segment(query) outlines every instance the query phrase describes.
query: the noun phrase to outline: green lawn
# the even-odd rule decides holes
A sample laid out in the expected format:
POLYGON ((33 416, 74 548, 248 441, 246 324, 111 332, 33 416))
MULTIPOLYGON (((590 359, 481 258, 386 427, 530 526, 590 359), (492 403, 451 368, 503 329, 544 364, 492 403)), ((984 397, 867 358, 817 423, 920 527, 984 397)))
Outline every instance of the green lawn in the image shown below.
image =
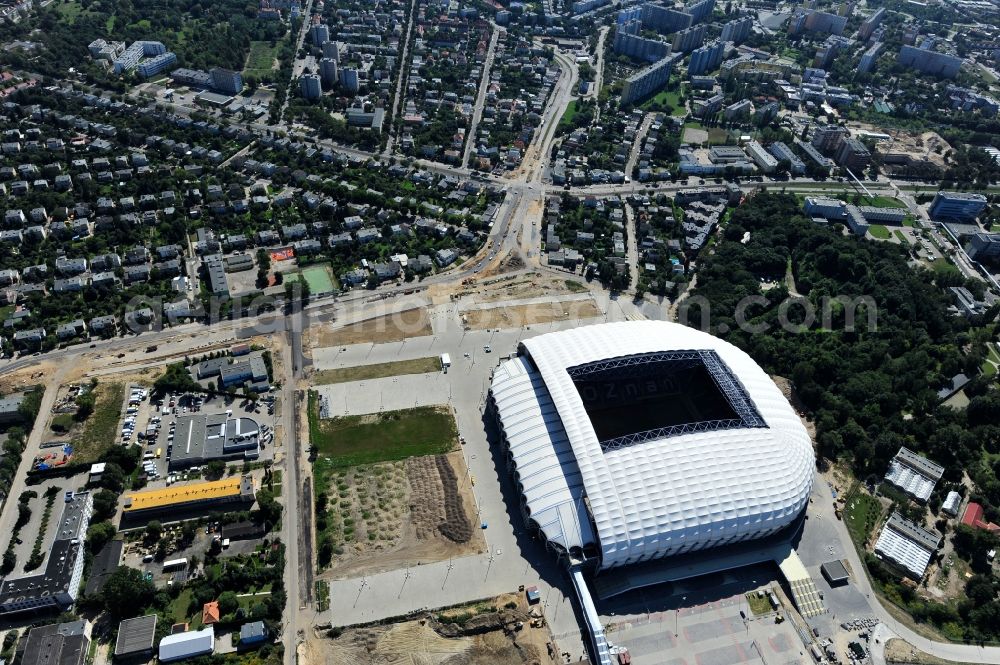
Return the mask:
POLYGON ((988 348, 988 354, 982 365, 981 370, 984 377, 991 378, 996 376, 1000 365, 1000 355, 991 344, 988 348))
POLYGON ((904 245, 908 245, 911 243, 904 234, 900 230, 896 229, 897 230, 893 230, 893 235, 904 245))
POLYGON ((67 0, 63 2, 56 1, 51 6, 60 16, 63 21, 70 24, 74 23, 82 11, 82 7, 80 3, 75 0, 67 0))
POLYGON ((453 414, 445 407, 423 407, 373 414, 326 419, 319 419, 317 394, 311 391, 309 395, 309 424, 311 444, 317 448, 320 456, 329 457, 333 467, 345 467, 404 459, 415 456, 441 454, 453 449, 457 441, 457 430, 453 414))
POLYGON ((855 492, 849 497, 844 515, 844 520, 853 540, 859 545, 863 545, 867 540, 871 532, 878 524, 882 515, 882 507, 878 500, 871 496, 860 492, 855 492))
POLYGON ((721 145, 727 142, 729 135, 727 130, 717 127, 712 127, 707 130, 709 135, 708 140, 709 145, 721 145))
POLYGON ((673 110, 671 115, 678 116, 682 116, 686 114, 686 110, 679 100, 681 93, 680 89, 676 90, 663 90, 642 104, 641 107, 646 110, 663 108, 665 105, 669 105, 673 110))
POLYGON ((935 273, 944 274, 952 273, 957 275, 961 274, 959 270, 951 261, 946 258, 941 257, 933 261, 930 266, 935 273))
POLYGON ((81 433, 73 442, 74 453, 73 462, 78 463, 91 462, 99 458, 104 451, 115 445, 118 438, 118 424, 121 417, 126 388, 123 382, 102 384, 97 385, 97 397, 93 412, 85 422, 81 433))
POLYGON ((752 592, 745 595, 747 602, 752 613, 755 616, 770 614, 774 611, 767 596, 758 596, 756 592, 752 592))
POLYGON ((328 581, 324 580, 317 580, 315 584, 316 610, 323 613, 329 609, 330 593, 330 586, 328 581))
POLYGON ((582 292, 587 291, 587 287, 583 284, 577 281, 573 280, 565 280, 565 285, 568 290, 574 293, 578 293, 582 292))
POLYGON ((879 195, 880 196, 871 197, 867 198, 864 205, 877 207, 898 208, 903 209, 907 208, 906 204, 896 198, 879 195))
POLYGON ((559 125, 565 127, 571 127, 577 112, 577 101, 572 99, 568 104, 566 109, 560 121, 559 125))
POLYGON ((253 74, 258 75, 271 72, 280 47, 279 43, 272 47, 268 41, 252 41, 245 68, 244 69, 244 75, 253 74))
POLYGON ((441 370, 441 362, 438 356, 399 361, 318 371, 313 378, 312 385, 322 385, 414 374, 437 372, 441 370))
POLYGON ((176 598, 172 600, 168 607, 169 614, 175 622, 187 622, 187 610, 193 598, 193 593, 191 589, 185 588, 176 598))
POLYGON ((882 225, 870 225, 868 231, 872 237, 877 239, 886 240, 890 238, 890 233, 888 228, 882 225))

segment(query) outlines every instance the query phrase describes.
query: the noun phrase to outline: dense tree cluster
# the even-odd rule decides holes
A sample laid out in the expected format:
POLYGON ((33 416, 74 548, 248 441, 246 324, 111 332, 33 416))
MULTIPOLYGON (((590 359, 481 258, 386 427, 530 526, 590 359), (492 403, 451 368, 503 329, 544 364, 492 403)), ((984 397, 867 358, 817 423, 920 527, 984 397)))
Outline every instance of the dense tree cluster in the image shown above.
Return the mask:
MULTIPOLYGON (((860 478, 879 478, 901 445, 923 453, 946 467, 943 485, 955 487, 965 469, 977 483, 974 498, 982 502, 990 519, 996 519, 1000 498, 1000 464, 990 465, 990 456, 1000 452, 1000 395, 979 372, 986 352, 985 342, 996 334, 991 320, 980 321, 978 327, 948 312, 949 301, 935 273, 909 266, 905 250, 896 245, 866 241, 843 234, 840 225, 829 228, 811 223, 800 214, 798 200, 790 195, 763 192, 735 211, 715 252, 702 258, 695 295, 704 297, 709 307, 693 305, 689 311, 689 325, 702 326, 744 349, 770 373, 791 378, 795 393, 816 423, 818 451, 822 456, 850 461, 860 478), (941 406, 937 391, 961 371, 974 378, 967 391, 973 399, 965 411, 941 406), (855 316, 853 331, 844 320, 853 308, 855 316), (824 300, 846 295, 845 301, 824 300), (739 242, 749 232, 749 243, 739 242), (756 297, 748 307, 746 297, 756 297), (806 310, 816 312, 812 321, 806 310)), ((869 566, 893 599, 907 606, 917 619, 934 622, 952 637, 974 640, 1000 637, 1000 602, 963 602, 954 607, 921 599, 874 559, 869 566)), ((997 542, 996 536, 960 527, 954 539, 956 551, 986 575, 986 582, 996 587, 997 582, 979 562, 997 542)), ((985 582, 976 581, 977 594, 984 595, 985 582)))
MULTIPOLYGON (((91 63, 87 45, 98 38, 120 41, 153 40, 161 41, 178 56, 178 66, 202 69, 219 66, 239 71, 243 68, 251 41, 274 41, 282 37, 286 27, 280 22, 258 20, 256 4, 238 0, 203 3, 197 0, 56 0, 25 21, 0 28, 0 37, 5 41, 16 38, 38 40, 45 51, 43 57, 32 58, 29 69, 53 76, 64 76, 70 67, 87 70, 100 80, 105 76, 98 66, 91 63)), ((16 60, 26 57, 15 53, 16 60)))

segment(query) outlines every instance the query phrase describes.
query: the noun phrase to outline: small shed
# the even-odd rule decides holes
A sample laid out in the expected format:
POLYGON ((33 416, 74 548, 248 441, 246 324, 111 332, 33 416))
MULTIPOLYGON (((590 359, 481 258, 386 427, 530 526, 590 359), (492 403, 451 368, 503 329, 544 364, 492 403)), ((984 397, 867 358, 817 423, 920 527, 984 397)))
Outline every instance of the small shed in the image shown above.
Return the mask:
POLYGON ((243 624, 240 630, 239 646, 246 646, 259 644, 265 641, 267 637, 267 632, 265 624, 261 621, 256 621, 243 624))
POLYGON ((823 575, 832 586, 839 586, 847 583, 849 579, 849 575, 847 570, 841 560, 836 560, 822 564, 821 571, 823 575))

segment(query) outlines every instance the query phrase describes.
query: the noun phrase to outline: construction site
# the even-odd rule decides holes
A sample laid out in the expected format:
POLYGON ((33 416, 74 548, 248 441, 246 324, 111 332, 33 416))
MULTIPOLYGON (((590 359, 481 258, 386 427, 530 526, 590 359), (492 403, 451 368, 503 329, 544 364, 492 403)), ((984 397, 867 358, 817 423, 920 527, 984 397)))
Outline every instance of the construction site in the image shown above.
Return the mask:
POLYGON ((482 602, 431 612, 420 612, 395 621, 332 630, 307 644, 309 662, 331 665, 362 665, 388 663, 423 665, 538 665, 561 661, 539 605, 529 605, 523 593, 511 593, 482 602))

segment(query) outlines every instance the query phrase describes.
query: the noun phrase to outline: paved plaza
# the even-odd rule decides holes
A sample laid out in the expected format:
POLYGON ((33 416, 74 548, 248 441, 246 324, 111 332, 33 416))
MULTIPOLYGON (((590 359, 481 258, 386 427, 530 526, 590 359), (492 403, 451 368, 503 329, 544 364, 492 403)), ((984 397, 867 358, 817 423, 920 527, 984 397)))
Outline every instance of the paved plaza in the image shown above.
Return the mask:
POLYGON ((673 609, 633 615, 605 617, 608 640, 613 643, 627 648, 635 661, 672 665, 738 665, 744 663, 775 665, 810 663, 811 658, 794 626, 788 621, 779 624, 774 622, 774 614, 753 618, 742 592, 703 602, 682 596, 672 596, 665 601, 684 605, 673 609), (744 619, 741 612, 749 618, 744 619))

